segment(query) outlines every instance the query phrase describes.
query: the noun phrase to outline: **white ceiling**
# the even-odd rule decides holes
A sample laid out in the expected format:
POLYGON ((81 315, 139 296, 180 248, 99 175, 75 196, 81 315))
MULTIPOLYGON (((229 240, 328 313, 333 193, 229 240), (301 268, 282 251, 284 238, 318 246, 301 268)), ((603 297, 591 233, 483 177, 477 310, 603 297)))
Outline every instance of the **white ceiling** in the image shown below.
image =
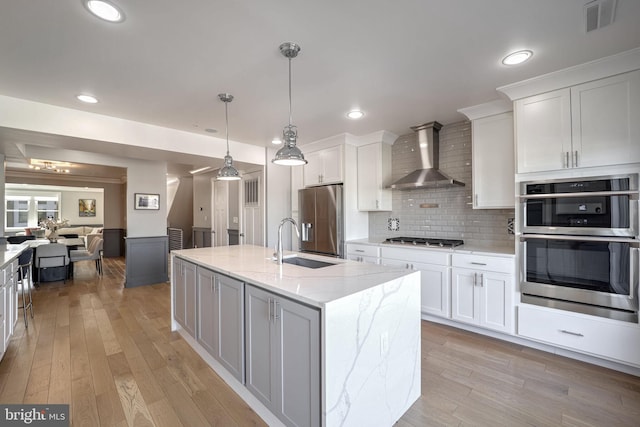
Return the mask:
POLYGON ((90 16, 79 0, 65 1, 38 0, 20 1, 3 0, 0 5, 0 94, 199 133, 213 127, 224 138, 224 104, 217 99, 217 93, 228 92, 236 97, 229 107, 230 139, 266 147, 288 121, 288 64, 277 48, 284 41, 298 42, 303 50, 293 62, 293 123, 299 127, 299 145, 345 132, 361 135, 384 129, 399 135, 409 132, 409 126, 435 120, 446 124, 465 119, 457 109, 499 99, 496 87, 604 57, 640 46, 640 0, 618 0, 614 24, 586 34, 582 9, 588 0, 548 0, 526 1, 502 0, 382 0, 268 1, 172 0, 138 1, 114 0, 126 13, 126 22, 114 25, 90 16), (534 50, 533 58, 522 66, 506 67, 499 62, 507 53, 524 48, 534 50), (101 99, 98 105, 84 105, 74 99, 77 93, 90 93, 101 99), (345 113, 356 106, 367 114, 360 122, 347 119, 345 113))

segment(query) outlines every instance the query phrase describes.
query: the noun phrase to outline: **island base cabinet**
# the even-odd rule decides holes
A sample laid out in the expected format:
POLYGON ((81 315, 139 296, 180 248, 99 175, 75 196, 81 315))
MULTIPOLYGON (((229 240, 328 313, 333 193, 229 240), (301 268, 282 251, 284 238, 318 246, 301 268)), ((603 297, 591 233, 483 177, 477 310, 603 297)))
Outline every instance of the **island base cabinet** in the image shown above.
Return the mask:
POLYGON ((291 426, 320 426, 320 338, 319 311, 250 285, 245 285, 246 387, 284 423, 291 426))
POLYGON ((197 341, 240 382, 244 383, 244 283, 226 276, 198 266, 198 322, 197 341))
POLYGON ((191 336, 196 337, 196 266, 189 262, 178 258, 174 258, 172 269, 173 273, 174 295, 174 318, 191 336))

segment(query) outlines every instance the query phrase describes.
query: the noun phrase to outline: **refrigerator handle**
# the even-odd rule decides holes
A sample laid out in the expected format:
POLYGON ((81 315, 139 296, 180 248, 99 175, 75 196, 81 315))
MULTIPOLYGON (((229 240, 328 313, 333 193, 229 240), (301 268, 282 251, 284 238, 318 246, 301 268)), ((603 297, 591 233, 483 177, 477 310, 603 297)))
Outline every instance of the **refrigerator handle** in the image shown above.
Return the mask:
POLYGON ((301 239, 304 243, 305 242, 313 241, 312 227, 312 223, 302 223, 301 226, 301 239))

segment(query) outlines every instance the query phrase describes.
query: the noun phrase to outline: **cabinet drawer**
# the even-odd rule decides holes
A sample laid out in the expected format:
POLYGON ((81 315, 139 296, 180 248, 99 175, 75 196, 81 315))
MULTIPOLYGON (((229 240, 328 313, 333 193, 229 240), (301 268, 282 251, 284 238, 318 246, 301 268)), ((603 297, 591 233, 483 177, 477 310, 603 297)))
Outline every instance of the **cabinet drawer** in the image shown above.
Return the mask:
POLYGON ((446 266, 450 264, 451 253, 444 250, 431 250, 418 248, 413 249, 390 247, 381 247, 381 256, 382 258, 399 260, 409 262, 417 262, 422 263, 442 265, 446 266))
POLYGON ((501 257, 480 255, 460 254, 453 254, 452 261, 452 266, 479 270, 499 272, 513 274, 515 270, 515 257, 501 257))
POLYGON ((380 252, 380 248, 376 246, 369 245, 353 244, 347 244, 347 254, 351 254, 360 256, 379 257, 380 252))
POLYGON ((525 337, 582 352, 640 366, 640 329, 638 325, 604 319, 595 319, 585 315, 526 305, 519 305, 518 310, 518 334, 525 337))

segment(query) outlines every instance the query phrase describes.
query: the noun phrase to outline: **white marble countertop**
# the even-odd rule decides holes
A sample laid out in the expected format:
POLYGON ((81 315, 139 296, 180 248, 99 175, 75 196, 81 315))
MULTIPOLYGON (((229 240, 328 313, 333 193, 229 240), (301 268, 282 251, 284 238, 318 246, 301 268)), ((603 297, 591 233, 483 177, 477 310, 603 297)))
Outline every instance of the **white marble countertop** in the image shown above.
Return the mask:
POLYGON ((247 245, 235 245, 222 247, 173 250, 172 254, 202 266, 210 268, 237 279, 258 285, 266 289, 316 307, 323 307, 328 303, 410 274, 419 274, 400 267, 387 267, 362 263, 340 259, 285 251, 285 255, 296 255, 300 257, 335 263, 331 266, 315 269, 289 264, 278 265, 272 260, 273 248, 247 245))
POLYGON ((393 244, 387 244, 381 243, 385 238, 375 239, 364 238, 366 239, 360 239, 347 241, 346 243, 362 244, 383 247, 392 247, 422 250, 444 251, 452 253, 471 254, 501 256, 515 256, 515 243, 511 242, 504 244, 486 243, 488 244, 464 244, 455 248, 423 247, 411 245, 393 244))
POLYGON ((0 268, 4 268, 6 264, 10 262, 18 256, 22 251, 29 246, 25 243, 19 244, 10 244, 0 245, 0 268))

